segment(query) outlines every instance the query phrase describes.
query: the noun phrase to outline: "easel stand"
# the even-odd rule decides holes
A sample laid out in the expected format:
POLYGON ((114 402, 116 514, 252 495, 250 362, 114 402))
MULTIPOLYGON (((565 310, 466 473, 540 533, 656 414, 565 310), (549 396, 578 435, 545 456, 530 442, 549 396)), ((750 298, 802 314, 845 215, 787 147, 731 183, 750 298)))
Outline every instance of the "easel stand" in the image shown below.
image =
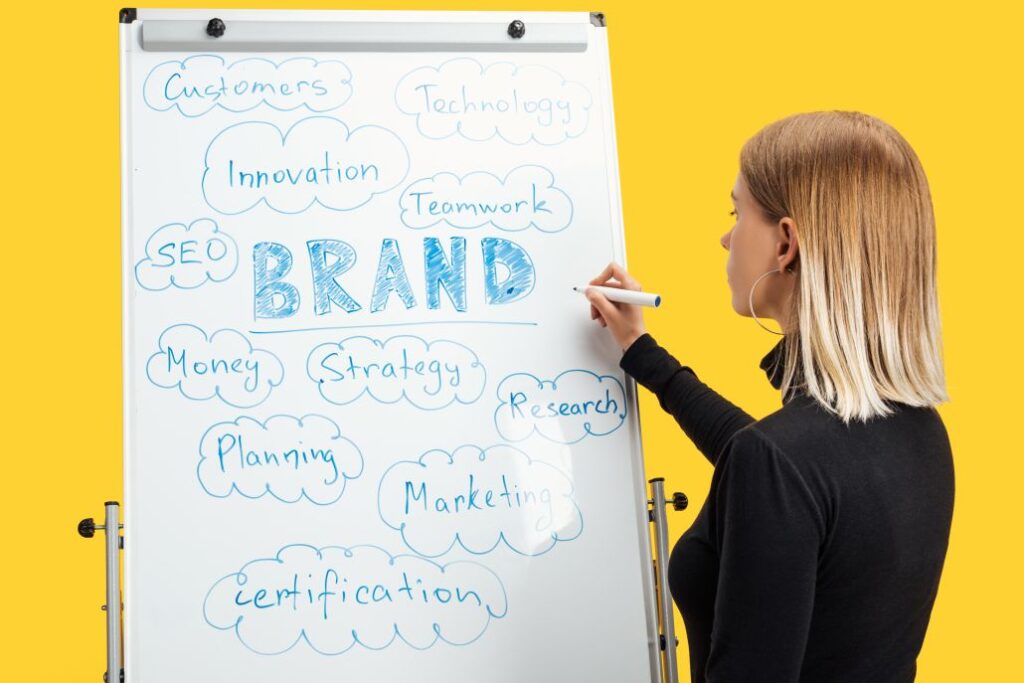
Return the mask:
POLYGON ((98 528, 104 530, 106 543, 106 604, 101 607, 106 612, 107 632, 107 667, 103 677, 104 683, 111 683, 110 671, 119 671, 118 682, 123 683, 124 679, 121 649, 121 613, 123 608, 120 591, 120 551, 123 547, 123 538, 120 533, 122 526, 119 521, 119 502, 108 500, 105 504, 105 523, 97 526, 92 518, 83 519, 78 525, 78 533, 85 538, 92 538, 98 528))
MULTIPOLYGON (((652 496, 648 501, 648 517, 655 529, 655 554, 654 562, 660 626, 660 649, 662 653, 663 676, 665 683, 678 683, 678 672, 676 656, 677 639, 675 635, 672 599, 668 589, 668 548, 666 506, 671 504, 676 511, 685 510, 688 504, 688 498, 682 492, 675 492, 671 501, 666 500, 664 492, 664 479, 660 477, 649 480, 652 496)), ((123 526, 119 521, 119 502, 108 500, 105 504, 105 523, 97 526, 92 518, 85 518, 78 523, 78 533, 85 538, 93 538, 97 530, 104 530, 106 554, 106 602, 101 608, 106 612, 107 632, 107 667, 103 677, 104 683, 110 683, 109 671, 119 671, 118 682, 124 683, 124 673, 121 648, 121 614, 123 607, 120 590, 120 552, 124 546, 124 540, 120 532, 123 526), (118 609, 111 609, 111 605, 116 605, 118 609)))
MULTIPOLYGON (((685 494, 676 492, 668 502, 665 497, 665 477, 650 478, 651 497, 647 502, 647 517, 654 526, 654 571, 657 591, 658 617, 662 631, 659 637, 665 683, 679 683, 679 671, 676 661, 676 647, 679 643, 672 608, 672 597, 669 591, 669 521, 664 509, 671 504, 674 510, 685 510, 688 503, 685 494)), ((106 670, 103 674, 103 683, 111 683, 110 671, 118 671, 118 683, 124 683, 125 673, 121 659, 121 613, 123 606, 121 599, 121 551, 124 547, 124 539, 121 535, 121 505, 116 501, 109 501, 103 504, 105 515, 104 524, 98 524, 89 516, 78 523, 78 534, 87 540, 96 536, 96 529, 102 529, 106 544, 106 603, 101 607, 106 613, 106 670), (111 605, 117 605, 118 609, 111 609, 111 605)))
POLYGON ((682 492, 675 492, 671 501, 666 500, 664 490, 664 478, 658 477, 649 480, 652 497, 648 501, 648 518, 655 528, 655 546, 656 554, 654 561, 656 580, 656 588, 659 610, 659 619, 661 627, 660 646, 662 653, 663 675, 666 683, 678 683, 678 671, 676 655, 678 640, 675 635, 672 597, 668 588, 668 533, 665 506, 671 504, 676 511, 684 510, 688 505, 688 498, 682 492))

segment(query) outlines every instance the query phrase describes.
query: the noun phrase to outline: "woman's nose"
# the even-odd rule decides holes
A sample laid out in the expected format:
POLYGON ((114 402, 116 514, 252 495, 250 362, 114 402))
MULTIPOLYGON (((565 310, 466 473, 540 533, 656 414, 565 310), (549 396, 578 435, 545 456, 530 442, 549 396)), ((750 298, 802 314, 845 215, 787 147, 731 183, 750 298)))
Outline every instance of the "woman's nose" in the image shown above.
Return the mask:
POLYGON ((721 244, 727 251, 729 248, 730 237, 732 230, 725 233, 720 239, 721 244))

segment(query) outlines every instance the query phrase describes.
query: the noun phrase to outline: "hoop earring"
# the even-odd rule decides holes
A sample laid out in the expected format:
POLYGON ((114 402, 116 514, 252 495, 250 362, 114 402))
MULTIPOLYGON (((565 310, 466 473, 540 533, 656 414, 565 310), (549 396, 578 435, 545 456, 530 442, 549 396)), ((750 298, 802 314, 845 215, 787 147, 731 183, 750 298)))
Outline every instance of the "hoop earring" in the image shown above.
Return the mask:
MULTIPOLYGON (((748 301, 752 316, 757 324, 767 331, 774 334, 784 336, 785 333, 772 330, 763 325, 758 319, 754 311, 753 302, 753 296, 754 290, 761 279, 772 273, 779 272, 781 273, 781 269, 777 268, 763 274, 756 280, 752 286, 749 294, 748 301)), ((795 272, 788 266, 785 272, 792 274, 795 272)))

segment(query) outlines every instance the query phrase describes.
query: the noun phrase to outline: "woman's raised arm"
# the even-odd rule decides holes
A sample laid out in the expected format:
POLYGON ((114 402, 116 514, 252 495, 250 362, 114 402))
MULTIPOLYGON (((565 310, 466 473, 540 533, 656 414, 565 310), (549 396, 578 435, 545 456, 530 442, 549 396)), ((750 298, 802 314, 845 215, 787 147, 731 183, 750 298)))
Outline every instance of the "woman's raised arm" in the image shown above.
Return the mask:
POLYGON ((674 417, 687 435, 710 462, 715 465, 722 450, 734 433, 743 427, 754 422, 754 418, 702 382, 690 367, 681 365, 668 351, 659 345, 649 333, 645 332, 626 349, 620 361, 620 367, 638 382, 656 395, 662 408, 674 417))

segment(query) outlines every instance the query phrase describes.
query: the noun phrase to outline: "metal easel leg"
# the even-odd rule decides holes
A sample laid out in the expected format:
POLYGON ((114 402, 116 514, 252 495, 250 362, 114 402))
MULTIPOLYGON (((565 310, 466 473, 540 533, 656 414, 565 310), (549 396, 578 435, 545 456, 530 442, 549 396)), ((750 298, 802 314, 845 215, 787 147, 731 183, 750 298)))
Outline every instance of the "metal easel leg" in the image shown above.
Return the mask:
POLYGON ((685 509, 689 503, 684 493, 674 492, 672 501, 666 501, 664 490, 664 479, 659 477, 649 480, 652 492, 652 498, 648 500, 649 508, 649 520, 655 527, 656 550, 655 565, 661 628, 661 646, 663 662, 664 679, 666 683, 678 683, 678 670, 676 652, 678 641, 675 635, 673 605, 668 586, 668 542, 667 519, 665 509, 667 504, 671 503, 676 511, 685 509))
POLYGON ((107 650, 106 655, 107 667, 103 677, 104 683, 111 683, 110 671, 118 672, 118 682, 123 683, 124 679, 121 648, 121 619, 122 607, 120 585, 120 552, 123 547, 123 538, 120 533, 122 526, 119 521, 119 502, 108 500, 105 504, 105 525, 96 525, 92 518, 87 518, 80 521, 78 527, 79 534, 86 538, 92 538, 98 528, 105 531, 106 563, 106 604, 101 607, 106 613, 107 650))

